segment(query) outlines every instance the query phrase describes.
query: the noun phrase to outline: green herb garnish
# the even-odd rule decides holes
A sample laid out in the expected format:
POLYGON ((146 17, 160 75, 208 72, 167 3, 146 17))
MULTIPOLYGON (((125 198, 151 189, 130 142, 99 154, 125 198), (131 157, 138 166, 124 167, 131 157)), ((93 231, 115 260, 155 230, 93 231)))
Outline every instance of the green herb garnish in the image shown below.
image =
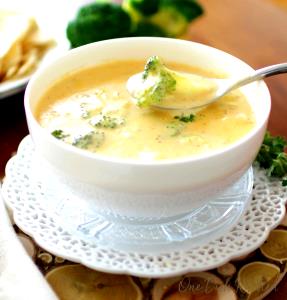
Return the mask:
POLYGON ((63 139, 68 136, 68 135, 63 132, 63 130, 55 130, 52 132, 51 133, 55 138, 63 140, 61 139, 63 139))
POLYGON ((287 145, 287 141, 283 137, 277 136, 273 136, 268 132, 266 132, 264 139, 259 152, 256 158, 256 160, 262 168, 267 169, 267 175, 271 177, 277 177, 282 179, 282 185, 287 186, 287 154, 285 153, 285 149, 287 145))
POLYGON ((192 114, 188 115, 185 115, 183 114, 179 116, 175 116, 174 119, 176 119, 182 122, 186 123, 194 121, 195 117, 196 116, 192 114))

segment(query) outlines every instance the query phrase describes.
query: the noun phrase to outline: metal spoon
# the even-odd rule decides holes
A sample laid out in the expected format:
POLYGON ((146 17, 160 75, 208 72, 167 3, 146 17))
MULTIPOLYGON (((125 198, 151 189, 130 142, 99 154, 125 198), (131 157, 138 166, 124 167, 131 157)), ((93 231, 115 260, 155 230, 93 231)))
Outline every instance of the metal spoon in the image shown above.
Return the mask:
MULTIPOLYGON (((162 110, 172 110, 176 111, 181 110, 191 110, 201 108, 210 104, 218 100, 225 95, 230 92, 252 82, 260 80, 267 77, 283 73, 287 73, 287 63, 282 63, 274 65, 259 69, 255 71, 247 76, 241 78, 221 79, 210 79, 217 84, 217 88, 211 97, 207 97, 206 99, 202 99, 189 103, 188 107, 167 106, 159 104, 152 104, 151 107, 162 110)), ((139 74, 136 74, 128 80, 127 88, 130 94, 133 95, 133 90, 132 86, 133 84, 132 80, 140 80, 139 74)))

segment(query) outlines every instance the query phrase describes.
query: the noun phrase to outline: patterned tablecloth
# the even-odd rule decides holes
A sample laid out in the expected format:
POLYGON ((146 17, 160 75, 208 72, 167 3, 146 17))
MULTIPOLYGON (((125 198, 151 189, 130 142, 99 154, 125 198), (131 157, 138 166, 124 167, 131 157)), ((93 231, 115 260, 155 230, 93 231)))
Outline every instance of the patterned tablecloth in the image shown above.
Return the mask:
MULTIPOLYGON (((194 273, 190 273, 183 276, 179 276, 174 279, 152 279, 133 277, 128 276, 139 288, 141 295, 138 299, 149 299, 153 300, 166 299, 222 299, 228 298, 223 298, 224 290, 229 293, 228 299, 263 299, 267 295, 277 286, 287 271, 286 260, 281 263, 273 261, 262 254, 262 250, 258 249, 253 252, 245 256, 232 261, 221 267, 206 272, 194 273), (240 285, 240 279, 239 272, 248 266, 251 266, 254 262, 272 264, 268 266, 278 267, 279 273, 272 279, 264 278, 264 274, 256 279, 261 281, 259 290, 254 295, 249 295, 244 291, 240 285), (155 291, 160 285, 164 286, 166 298, 157 298, 155 291), (209 277, 209 274, 215 275, 220 281, 213 282, 213 277, 209 277)), ((75 265, 75 263, 53 255, 38 246, 30 237, 26 235, 14 224, 14 228, 19 238, 22 242, 28 253, 45 277, 52 271, 55 272, 55 269, 70 265, 75 265)), ((286 216, 277 228, 271 232, 271 235, 279 230, 286 231, 285 240, 285 247, 287 244, 287 218, 286 216)), ((78 294, 75 294, 75 298, 66 298, 58 285, 53 288, 60 298, 64 300, 70 300, 77 299, 78 294)), ((86 297, 91 297, 91 290, 95 297, 99 290, 95 287, 91 287, 91 289, 83 289, 80 293, 87 293, 86 297)), ((133 299, 124 294, 122 295, 115 295, 115 299, 133 299)), ((114 276, 114 281, 116 277, 123 279, 126 275, 114 275, 106 274, 103 276, 114 276)), ((100 273, 84 267, 85 271, 90 276, 91 272, 100 273)), ((72 291, 75 286, 71 286, 72 291)), ((82 298, 86 300, 91 298, 82 298)))

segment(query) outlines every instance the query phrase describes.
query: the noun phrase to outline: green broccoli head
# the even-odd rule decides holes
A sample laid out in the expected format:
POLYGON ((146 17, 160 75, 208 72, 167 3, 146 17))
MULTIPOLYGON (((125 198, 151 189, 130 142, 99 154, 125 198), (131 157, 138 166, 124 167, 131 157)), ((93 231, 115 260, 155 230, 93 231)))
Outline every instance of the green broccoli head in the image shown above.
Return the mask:
POLYGON ((132 33, 132 36, 144 36, 161 37, 165 37, 165 33, 164 32, 161 28, 156 25, 152 24, 148 22, 139 22, 135 27, 135 28, 132 33))
POLYGON ((159 8, 160 0, 124 0, 123 2, 123 6, 127 8, 129 10, 135 11, 139 14, 143 16, 149 16, 157 12, 159 8))
POLYGON ((144 80, 148 78, 150 76, 156 76, 163 70, 161 69, 165 69, 165 67, 163 63, 158 56, 153 56, 149 58, 145 66, 143 74, 143 78, 144 80))
POLYGON ((196 0, 123 0, 123 8, 129 13, 132 18, 135 28, 138 23, 143 22, 146 24, 150 24, 154 25, 161 30, 164 36, 175 37, 179 36, 185 32, 190 22, 202 14, 203 10, 196 0))
POLYGON ((164 9, 173 9, 182 15, 189 22, 203 14, 203 9, 196 0, 161 0, 161 8, 164 9))
POLYGON ((66 33, 72 47, 77 47, 86 44, 102 40, 124 37, 125 36, 130 36, 132 24, 131 19, 128 13, 126 13, 120 5, 113 3, 105 3, 100 2, 96 3, 92 3, 82 7, 73 21, 69 22, 66 33))
POLYGON ((166 96, 170 94, 176 90, 176 81, 174 77, 172 72, 168 69, 167 69, 158 56, 153 56, 147 61, 142 77, 143 82, 142 86, 143 88, 136 92, 135 97, 137 100, 137 104, 142 107, 146 107, 153 104, 157 104, 161 102, 166 96))
POLYGON ((153 24, 156 25, 163 30, 166 36, 173 37, 177 37, 183 34, 187 29, 190 22, 194 19, 200 16, 203 12, 202 7, 194 0, 161 0, 160 7, 157 13, 151 16, 149 21, 153 24))

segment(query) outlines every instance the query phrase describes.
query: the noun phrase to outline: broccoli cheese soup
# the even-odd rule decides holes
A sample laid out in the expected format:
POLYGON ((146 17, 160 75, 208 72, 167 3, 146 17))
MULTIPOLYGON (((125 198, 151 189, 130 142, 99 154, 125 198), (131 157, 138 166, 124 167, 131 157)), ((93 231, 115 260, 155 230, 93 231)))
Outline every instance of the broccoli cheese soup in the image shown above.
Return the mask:
MULTIPOLYGON (((74 146, 85 150, 112 157, 145 161, 172 159, 181 158, 201 154, 225 147, 235 142, 251 130, 255 125, 255 118, 251 108, 243 94, 238 91, 233 92, 213 104, 208 106, 194 114, 188 113, 173 113, 138 107, 131 101, 131 97, 126 89, 126 82, 131 75, 142 71, 145 61, 116 61, 102 65, 82 70, 69 74, 51 86, 41 98, 35 112, 36 117, 40 124, 50 132, 54 137, 74 146)), ((177 64, 166 64, 176 70, 188 72, 216 78, 216 74, 177 64)))

